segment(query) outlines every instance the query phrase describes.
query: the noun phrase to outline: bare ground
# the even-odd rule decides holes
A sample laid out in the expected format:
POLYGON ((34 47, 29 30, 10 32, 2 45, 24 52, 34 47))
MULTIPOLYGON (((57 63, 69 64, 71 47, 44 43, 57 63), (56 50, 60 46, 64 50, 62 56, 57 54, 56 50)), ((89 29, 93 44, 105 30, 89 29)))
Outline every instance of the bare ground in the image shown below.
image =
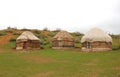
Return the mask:
MULTIPOLYGON (((9 33, 3 36, 0 36, 0 46, 4 45, 7 44, 8 41, 13 37, 12 33, 9 33)), ((2 52, 2 48, 0 47, 0 52, 2 52)))

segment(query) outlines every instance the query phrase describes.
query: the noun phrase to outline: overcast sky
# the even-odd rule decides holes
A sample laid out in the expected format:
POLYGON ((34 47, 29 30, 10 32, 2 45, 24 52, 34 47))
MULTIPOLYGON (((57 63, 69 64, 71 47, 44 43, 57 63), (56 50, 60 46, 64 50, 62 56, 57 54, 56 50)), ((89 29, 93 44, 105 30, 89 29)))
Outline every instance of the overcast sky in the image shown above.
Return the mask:
POLYGON ((46 28, 53 30, 57 28, 60 28, 64 30, 71 31, 78 31, 83 33, 87 32, 90 28, 95 27, 99 27, 103 29, 104 31, 112 33, 116 33, 119 34, 120 32, 120 4, 119 0, 0 0, 0 29, 3 29, 7 27, 8 26, 20 28, 40 29, 43 29, 44 27, 48 27, 46 28))

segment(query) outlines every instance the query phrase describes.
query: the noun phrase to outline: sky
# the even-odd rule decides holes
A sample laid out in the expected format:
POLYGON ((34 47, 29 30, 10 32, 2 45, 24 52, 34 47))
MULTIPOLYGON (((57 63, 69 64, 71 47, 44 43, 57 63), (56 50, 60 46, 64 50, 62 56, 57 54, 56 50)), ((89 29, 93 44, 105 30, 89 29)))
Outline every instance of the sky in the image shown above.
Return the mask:
POLYGON ((43 29, 46 27, 51 30, 55 30, 57 28, 61 28, 62 30, 66 30, 72 32, 78 32, 85 33, 90 29, 94 27, 98 27, 102 29, 106 32, 117 34, 120 34, 120 28, 119 30, 120 22, 120 1, 118 0, 0 0, 0 29, 4 29, 8 27, 8 26, 12 27, 16 27, 22 29, 22 28, 35 29, 43 29))

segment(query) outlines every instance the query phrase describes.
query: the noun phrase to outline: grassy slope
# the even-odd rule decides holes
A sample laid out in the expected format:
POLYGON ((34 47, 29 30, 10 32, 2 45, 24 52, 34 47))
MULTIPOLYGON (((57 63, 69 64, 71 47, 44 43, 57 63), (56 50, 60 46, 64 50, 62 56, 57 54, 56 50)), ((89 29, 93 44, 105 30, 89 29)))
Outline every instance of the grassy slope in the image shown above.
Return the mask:
POLYGON ((120 50, 107 52, 89 53, 84 53, 76 51, 68 50, 55 50, 48 48, 43 50, 39 50, 31 52, 16 52, 18 51, 12 52, 15 50, 10 50, 9 48, 13 47, 14 43, 9 43, 5 46, 3 46, 4 50, 4 52, 0 53, 0 77, 119 77, 120 75, 120 50))

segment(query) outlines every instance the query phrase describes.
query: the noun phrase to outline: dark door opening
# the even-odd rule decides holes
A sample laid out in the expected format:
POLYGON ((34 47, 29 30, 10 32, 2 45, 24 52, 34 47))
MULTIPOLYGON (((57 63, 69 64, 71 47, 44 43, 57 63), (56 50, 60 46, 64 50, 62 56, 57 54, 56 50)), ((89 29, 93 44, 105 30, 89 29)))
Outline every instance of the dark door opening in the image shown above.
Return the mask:
POLYGON ((91 47, 91 43, 90 42, 86 42, 87 48, 90 49, 91 47))
POLYGON ((24 42, 23 45, 23 49, 27 49, 27 42, 24 42))

